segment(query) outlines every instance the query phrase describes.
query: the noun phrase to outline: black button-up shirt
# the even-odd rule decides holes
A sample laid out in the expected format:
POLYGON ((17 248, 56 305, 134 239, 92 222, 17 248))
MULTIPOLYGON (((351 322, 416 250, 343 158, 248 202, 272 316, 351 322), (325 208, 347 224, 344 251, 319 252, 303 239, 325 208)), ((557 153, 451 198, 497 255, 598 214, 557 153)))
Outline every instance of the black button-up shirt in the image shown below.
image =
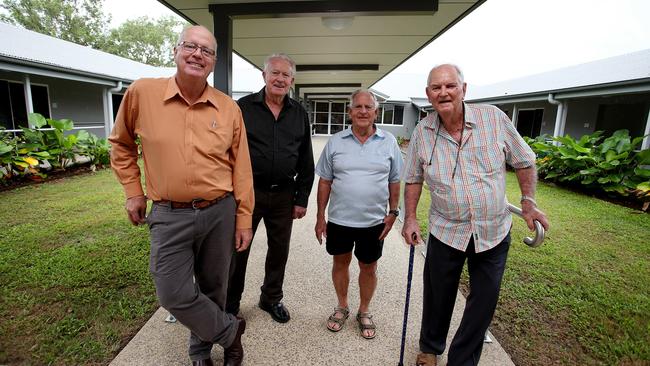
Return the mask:
POLYGON ((289 188, 294 187, 294 204, 306 208, 314 177, 314 163, 311 142, 311 130, 307 113, 299 103, 288 96, 284 97, 284 105, 276 120, 272 112, 265 103, 265 88, 258 92, 238 99, 246 128, 253 173, 254 184, 257 189, 289 188))

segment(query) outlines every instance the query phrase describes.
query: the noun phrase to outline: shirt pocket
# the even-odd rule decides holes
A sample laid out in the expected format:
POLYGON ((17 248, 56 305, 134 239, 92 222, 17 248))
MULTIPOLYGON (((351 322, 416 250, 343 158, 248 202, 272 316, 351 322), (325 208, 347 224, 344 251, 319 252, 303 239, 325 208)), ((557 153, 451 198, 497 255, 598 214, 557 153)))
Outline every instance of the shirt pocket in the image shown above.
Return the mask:
POLYGON ((457 219, 459 207, 452 193, 451 187, 436 181, 429 181, 429 188, 431 200, 431 209, 439 215, 436 216, 441 216, 447 219, 457 219))
POLYGON ((477 174, 481 176, 491 176, 503 169, 505 162, 505 155, 499 144, 495 143, 490 144, 480 143, 469 148, 468 150, 471 155, 469 161, 472 161, 472 166, 469 170, 469 174, 477 174))
POLYGON ((197 148, 203 152, 206 156, 225 158, 233 143, 233 124, 232 120, 228 120, 227 117, 220 113, 214 113, 213 115, 204 117, 199 123, 201 127, 198 132, 196 137, 198 141, 197 148))

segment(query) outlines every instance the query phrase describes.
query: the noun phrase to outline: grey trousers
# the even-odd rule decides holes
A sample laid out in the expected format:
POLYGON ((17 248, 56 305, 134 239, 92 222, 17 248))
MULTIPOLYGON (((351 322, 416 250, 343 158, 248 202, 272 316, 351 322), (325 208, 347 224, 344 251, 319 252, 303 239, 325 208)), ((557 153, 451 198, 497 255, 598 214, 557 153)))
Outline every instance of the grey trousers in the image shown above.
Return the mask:
POLYGON ((167 205, 154 203, 147 220, 150 230, 151 247, 150 260, 150 269, 160 304, 166 309, 191 331, 189 342, 189 356, 192 361, 209 358, 214 342, 226 348, 233 342, 238 326, 234 316, 224 312, 227 290, 229 268, 234 248, 235 218, 236 203, 231 195, 206 209, 173 209, 167 205))

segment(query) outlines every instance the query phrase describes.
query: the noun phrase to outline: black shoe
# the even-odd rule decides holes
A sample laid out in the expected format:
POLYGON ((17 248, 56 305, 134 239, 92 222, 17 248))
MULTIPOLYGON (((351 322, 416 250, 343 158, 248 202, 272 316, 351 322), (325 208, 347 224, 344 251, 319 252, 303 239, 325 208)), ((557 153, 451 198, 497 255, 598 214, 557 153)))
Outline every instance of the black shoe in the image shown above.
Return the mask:
POLYGON ((285 323, 290 320, 290 316, 289 312, 284 305, 280 302, 269 304, 260 301, 259 306, 264 311, 268 312, 275 321, 281 323, 285 323))
POLYGON ((243 363, 244 353, 243 346, 241 342, 241 338, 245 330, 246 326, 246 322, 244 318, 237 317, 238 323, 238 328, 234 339, 232 343, 229 347, 224 349, 224 366, 239 366, 243 363))
POLYGON ((214 366, 214 365, 213 361, 209 358, 207 359, 200 360, 194 361, 192 361, 192 366, 214 366))

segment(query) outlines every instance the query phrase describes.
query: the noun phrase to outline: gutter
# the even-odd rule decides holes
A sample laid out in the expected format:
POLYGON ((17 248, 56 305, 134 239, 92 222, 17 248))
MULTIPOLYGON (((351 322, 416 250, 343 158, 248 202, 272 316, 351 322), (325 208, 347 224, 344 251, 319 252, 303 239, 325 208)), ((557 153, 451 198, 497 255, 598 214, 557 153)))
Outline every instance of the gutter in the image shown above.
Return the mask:
POLYGON ((123 83, 122 81, 118 81, 116 86, 115 87, 108 90, 110 92, 108 93, 113 93, 120 92, 123 88, 123 83))

